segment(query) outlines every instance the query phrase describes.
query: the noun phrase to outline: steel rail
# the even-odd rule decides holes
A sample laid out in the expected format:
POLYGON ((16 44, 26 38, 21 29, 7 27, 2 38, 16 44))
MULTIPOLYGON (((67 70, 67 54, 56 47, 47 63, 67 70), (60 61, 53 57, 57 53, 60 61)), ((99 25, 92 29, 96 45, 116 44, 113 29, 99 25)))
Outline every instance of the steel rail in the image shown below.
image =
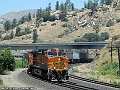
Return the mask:
POLYGON ((85 81, 88 82, 97 84, 107 86, 116 88, 120 88, 120 86, 115 85, 113 84, 102 82, 89 79, 81 77, 74 75, 69 74, 69 77, 72 78, 79 80, 85 81))
MULTIPOLYGON (((49 83, 60 86, 64 87, 75 90, 99 90, 97 89, 85 86, 79 85, 77 83, 69 81, 61 82, 54 82, 47 80, 35 75, 27 74, 30 76, 36 79, 41 80, 45 82, 49 83)), ((26 74, 28 73, 24 70, 24 71, 21 72, 25 72, 26 74)))

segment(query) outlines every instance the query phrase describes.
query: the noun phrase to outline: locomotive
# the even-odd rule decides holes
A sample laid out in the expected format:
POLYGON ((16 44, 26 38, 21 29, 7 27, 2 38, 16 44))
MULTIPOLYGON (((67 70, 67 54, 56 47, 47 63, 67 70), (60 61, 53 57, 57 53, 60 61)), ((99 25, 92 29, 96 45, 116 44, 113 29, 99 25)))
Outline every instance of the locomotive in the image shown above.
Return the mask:
POLYGON ((28 68, 27 72, 32 74, 33 75, 37 75, 43 78, 47 79, 51 81, 60 81, 67 80, 69 79, 68 70, 68 61, 69 61, 67 56, 67 52, 65 50, 55 49, 38 49, 40 50, 35 50, 27 52, 29 53, 28 62, 28 68))

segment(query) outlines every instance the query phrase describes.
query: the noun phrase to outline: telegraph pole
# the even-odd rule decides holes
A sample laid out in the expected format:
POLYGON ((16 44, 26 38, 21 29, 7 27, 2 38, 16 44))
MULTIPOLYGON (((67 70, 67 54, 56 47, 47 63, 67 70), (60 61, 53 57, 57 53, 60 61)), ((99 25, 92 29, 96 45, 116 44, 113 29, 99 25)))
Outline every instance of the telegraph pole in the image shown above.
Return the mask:
POLYGON ((119 69, 117 73, 117 75, 119 75, 120 77, 120 41, 118 41, 116 45, 116 47, 118 50, 118 57, 119 65, 119 69))
POLYGON ((113 63, 112 56, 112 41, 111 44, 111 65, 113 63))
POLYGON ((119 71, 117 73, 120 77, 120 51, 118 47, 118 54, 119 66, 119 71))

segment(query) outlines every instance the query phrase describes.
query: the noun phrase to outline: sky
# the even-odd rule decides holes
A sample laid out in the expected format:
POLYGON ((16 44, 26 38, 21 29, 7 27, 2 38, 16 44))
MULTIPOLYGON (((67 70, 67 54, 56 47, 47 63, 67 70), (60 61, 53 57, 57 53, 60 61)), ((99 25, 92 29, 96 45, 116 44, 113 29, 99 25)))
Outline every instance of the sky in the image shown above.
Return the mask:
MULTIPOLYGON (((41 7, 43 9, 44 9, 49 5, 47 4, 51 3, 52 9, 55 9, 56 1, 59 1, 60 5, 63 1, 63 3, 67 0, 2 0, 0 3, 0 16, 1 16, 7 13, 12 12, 19 12, 24 10, 35 9, 39 9, 41 7)), ((84 2, 88 2, 88 0, 69 0, 73 3, 74 3, 75 8, 79 9, 84 7, 84 2)))

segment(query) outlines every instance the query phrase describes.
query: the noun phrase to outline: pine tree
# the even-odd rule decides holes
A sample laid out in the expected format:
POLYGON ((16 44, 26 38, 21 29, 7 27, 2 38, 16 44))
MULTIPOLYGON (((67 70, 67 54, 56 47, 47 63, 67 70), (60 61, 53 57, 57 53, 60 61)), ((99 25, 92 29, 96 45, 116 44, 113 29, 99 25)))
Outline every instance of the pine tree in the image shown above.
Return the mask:
POLYGON ((31 21, 31 13, 29 11, 28 17, 28 21, 31 21))
POLYGON ((74 10, 74 4, 72 2, 71 7, 71 9, 74 10))
POLYGON ((51 3, 49 3, 48 6, 48 11, 51 11, 51 3))
POLYGON ((33 31, 33 43, 36 43, 37 37, 38 39, 37 31, 35 28, 33 31))
POLYGON ((16 32, 15 36, 19 36, 19 34, 21 30, 21 28, 19 27, 16 28, 16 32))
POLYGON ((54 9, 59 10, 59 3, 60 2, 56 1, 56 8, 54 9))
POLYGON ((17 21, 18 20, 14 19, 12 21, 11 29, 15 28, 17 25, 17 21))
POLYGON ((66 10, 71 9, 71 4, 70 0, 66 0, 65 4, 65 8, 66 10))
POLYGON ((7 20, 4 24, 4 26, 5 32, 9 30, 10 30, 11 26, 11 25, 10 21, 7 20))
POLYGON ((19 21, 19 25, 24 23, 26 20, 25 16, 23 16, 19 21))
POLYGON ((10 36, 10 39, 13 39, 14 35, 14 33, 12 29, 10 36))
POLYGON ((104 4, 105 2, 105 0, 100 0, 100 4, 104 4))

